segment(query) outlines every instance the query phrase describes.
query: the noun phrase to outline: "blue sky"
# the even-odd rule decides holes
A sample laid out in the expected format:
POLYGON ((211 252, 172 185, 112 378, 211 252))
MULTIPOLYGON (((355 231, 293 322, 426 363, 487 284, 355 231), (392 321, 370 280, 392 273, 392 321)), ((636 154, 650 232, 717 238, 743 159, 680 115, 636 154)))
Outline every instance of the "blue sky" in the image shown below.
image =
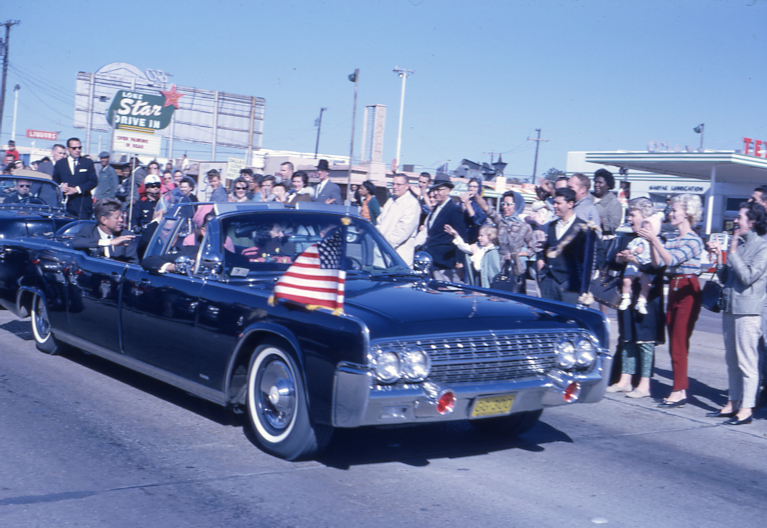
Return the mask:
MULTIPOLYGON (((764 112, 767 0, 719 1, 459 1, 447 0, 267 1, 107 2, 88 1, 62 2, 5 0, 0 20, 22 20, 11 32, 11 59, 3 124, 3 143, 10 137, 13 108, 13 86, 20 83, 17 144, 29 145, 25 129, 60 130, 64 137, 77 133, 72 127, 76 72, 92 72, 113 61, 169 71, 176 84, 266 98, 263 147, 313 152, 316 138, 315 118, 325 106, 320 152, 348 156, 354 86, 346 76, 360 68, 355 156, 359 156, 363 106, 384 103, 388 108, 384 155, 387 165, 395 155, 401 81, 392 71, 395 66, 416 70, 407 83, 402 141, 402 163, 433 168, 446 162, 454 169, 462 158, 490 162, 489 152, 503 153, 507 175, 530 175, 533 164, 535 128, 543 129, 538 174, 553 166, 564 170, 567 152, 574 150, 644 150, 650 140, 697 147, 700 139, 692 127, 705 121, 705 147, 716 149, 741 149, 743 136, 767 140, 764 112)), ((188 147, 190 157, 206 159, 209 149, 196 145, 188 147)))

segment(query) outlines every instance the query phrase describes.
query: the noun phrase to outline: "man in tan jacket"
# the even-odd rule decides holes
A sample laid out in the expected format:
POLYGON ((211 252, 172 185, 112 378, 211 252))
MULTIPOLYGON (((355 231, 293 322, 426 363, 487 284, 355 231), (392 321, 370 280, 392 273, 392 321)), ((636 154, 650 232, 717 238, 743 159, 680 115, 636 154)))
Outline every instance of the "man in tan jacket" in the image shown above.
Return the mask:
POLYGON ((393 177, 392 196, 384 205, 377 221, 377 227, 387 241, 395 248, 397 252, 410 267, 413 263, 414 249, 414 242, 418 229, 421 211, 418 201, 409 190, 408 180, 405 175, 398 174, 393 177))

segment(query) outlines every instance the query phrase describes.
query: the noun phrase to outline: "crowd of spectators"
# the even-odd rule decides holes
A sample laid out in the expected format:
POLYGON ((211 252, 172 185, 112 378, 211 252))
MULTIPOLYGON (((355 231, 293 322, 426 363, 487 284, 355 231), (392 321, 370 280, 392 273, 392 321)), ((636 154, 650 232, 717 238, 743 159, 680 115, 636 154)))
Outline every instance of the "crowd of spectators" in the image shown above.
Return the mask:
MULTIPOLYGON (((701 258, 706 245, 695 229, 703 213, 699 196, 686 194, 669 197, 665 212, 658 212, 649 198, 635 198, 624 206, 613 191, 616 181, 610 171, 600 168, 592 177, 579 173, 553 181, 541 180, 529 208, 520 192, 508 191, 499 196, 498 207, 484 197, 482 180, 469 179, 466 192, 454 193, 455 184, 447 174, 422 172, 413 185, 405 174, 393 174, 390 194, 368 180, 349 189, 348 203, 358 206, 360 215, 374 225, 408 265, 413 266, 418 250, 429 255, 429 275, 435 279, 492 289, 499 277, 515 279, 524 295, 528 277, 535 280, 540 297, 573 304, 589 304, 592 281, 608 276, 616 278, 621 298, 616 306, 619 332, 617 356, 621 369, 620 378, 606 390, 633 398, 649 397, 656 345, 668 339, 674 380, 669 394, 658 403, 661 408, 678 408, 688 403, 688 363, 690 340, 701 309, 701 258)), ((334 206, 344 204, 340 186, 331 180, 328 160, 319 160, 314 172, 319 181, 312 187, 308 173, 285 161, 274 175, 261 175, 246 167, 228 188, 215 168, 193 178, 186 156, 178 167, 151 161, 144 166, 135 157, 123 165, 111 163, 109 152, 100 152, 98 165, 83 155, 80 140, 72 137, 64 145, 55 144, 50 155, 34 163, 33 169, 49 175, 61 188, 67 211, 81 218, 96 218, 97 224, 77 239, 77 246, 133 260, 136 254, 125 249, 141 231, 152 230, 172 205, 197 201, 198 182, 205 185, 205 202, 281 202, 293 207, 302 201, 334 206)), ((714 239, 707 248, 718 257, 717 274, 723 285, 723 333, 730 390, 726 405, 708 416, 728 418, 727 424, 738 425, 750 423, 760 387, 767 378, 764 307, 767 300, 767 188, 760 187, 741 207, 732 240, 725 249, 714 239)), ((24 166, 12 142, 4 155, 4 173, 11 174, 24 166)), ((194 220, 199 229, 214 206, 199 207, 194 220)), ((16 192, 21 200, 29 191, 29 182, 19 178, 16 192)))

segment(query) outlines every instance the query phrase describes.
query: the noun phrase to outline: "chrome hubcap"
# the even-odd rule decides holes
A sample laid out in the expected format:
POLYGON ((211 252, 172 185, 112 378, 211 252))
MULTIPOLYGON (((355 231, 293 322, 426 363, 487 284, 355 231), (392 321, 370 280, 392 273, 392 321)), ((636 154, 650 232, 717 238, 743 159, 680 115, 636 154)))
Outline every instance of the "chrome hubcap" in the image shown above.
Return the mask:
POLYGON ((50 325, 47 314, 47 309, 44 302, 38 297, 36 301, 35 322, 40 337, 44 340, 47 338, 50 332, 50 325))
POLYGON ((296 408, 295 381, 292 373, 288 365, 280 359, 274 359, 263 367, 259 375, 258 390, 259 412, 268 425, 275 429, 280 430, 286 428, 290 424, 296 408))

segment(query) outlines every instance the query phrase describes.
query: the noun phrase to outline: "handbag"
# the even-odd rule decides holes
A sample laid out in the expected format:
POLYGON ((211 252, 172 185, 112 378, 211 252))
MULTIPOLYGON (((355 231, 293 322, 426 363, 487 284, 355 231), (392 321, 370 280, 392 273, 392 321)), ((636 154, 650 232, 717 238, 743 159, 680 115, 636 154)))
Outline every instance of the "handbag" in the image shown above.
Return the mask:
POLYGON ((589 288, 589 292, 593 295, 595 301, 614 309, 619 305, 621 298, 621 288, 622 280, 620 276, 601 275, 597 279, 592 281, 589 288))
POLYGON ((714 279, 713 279, 706 282, 702 290, 702 306, 708 310, 715 313, 721 312, 724 306, 723 295, 723 287, 721 283, 714 279))
POLYGON ((515 293, 526 294, 526 277, 522 275, 518 275, 511 272, 509 260, 504 265, 503 269, 493 279, 490 287, 493 289, 515 293))

